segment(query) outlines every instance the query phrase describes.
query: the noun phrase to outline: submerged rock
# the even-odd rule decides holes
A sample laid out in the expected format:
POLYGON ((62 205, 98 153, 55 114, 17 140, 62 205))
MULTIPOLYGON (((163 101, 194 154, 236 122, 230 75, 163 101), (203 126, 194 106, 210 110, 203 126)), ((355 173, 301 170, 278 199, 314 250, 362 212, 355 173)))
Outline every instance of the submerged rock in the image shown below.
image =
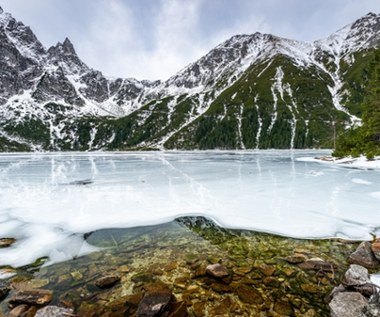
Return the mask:
POLYGON ((47 304, 51 301, 53 296, 53 292, 49 290, 41 289, 32 289, 28 290, 21 290, 19 291, 10 298, 9 303, 14 306, 18 305, 19 304, 26 304, 42 306, 47 304))
POLYGON ((66 317, 75 316, 74 313, 74 311, 72 309, 55 306, 46 306, 46 307, 39 309, 34 317, 66 317))
POLYGON ((336 295, 330 303, 329 306, 331 314, 331 317, 360 317, 363 310, 367 306, 368 302, 364 296, 357 292, 341 292, 336 295))
POLYGON ((236 290, 237 293, 240 300, 245 303, 250 304, 262 304, 264 301, 262 296, 259 291, 257 291, 254 287, 246 285, 242 284, 244 285, 239 285, 236 290))
POLYGON ((1 281, 0 282, 0 301, 4 299, 8 294, 10 290, 10 289, 9 285, 1 281))
POLYGON ((120 281, 120 277, 114 274, 109 274, 99 278, 95 281, 95 285, 100 288, 109 288, 115 285, 116 283, 120 281))
POLYGON ((223 278, 229 276, 229 272, 228 272, 227 268, 222 265, 218 263, 214 264, 212 264, 207 266, 206 269, 206 273, 213 277, 218 278, 223 278))
POLYGON ((36 307, 30 306, 26 304, 21 304, 23 305, 19 305, 12 309, 9 314, 8 317, 28 317, 35 316, 36 310, 37 310, 36 307))
POLYGON ((373 251, 372 250, 371 243, 367 241, 366 242, 362 242, 358 247, 355 252, 354 252, 349 256, 348 261, 353 264, 357 264, 367 268, 374 268, 379 267, 380 263, 376 258, 373 251))
POLYGON ((144 296, 142 300, 139 304, 137 312, 137 317, 154 317, 159 316, 169 309, 169 304, 172 298, 172 294, 170 290, 166 288, 160 287, 156 287, 158 288, 153 288, 147 291, 144 296))
POLYGON ((293 264, 299 264, 306 261, 307 259, 307 257, 303 254, 299 253, 295 253, 295 254, 288 256, 285 259, 288 263, 293 264))
POLYGON ((311 270, 323 272, 334 272, 335 269, 336 271, 337 266, 333 263, 322 260, 324 259, 317 258, 307 259, 306 261, 299 264, 298 265, 301 269, 306 270, 311 270))

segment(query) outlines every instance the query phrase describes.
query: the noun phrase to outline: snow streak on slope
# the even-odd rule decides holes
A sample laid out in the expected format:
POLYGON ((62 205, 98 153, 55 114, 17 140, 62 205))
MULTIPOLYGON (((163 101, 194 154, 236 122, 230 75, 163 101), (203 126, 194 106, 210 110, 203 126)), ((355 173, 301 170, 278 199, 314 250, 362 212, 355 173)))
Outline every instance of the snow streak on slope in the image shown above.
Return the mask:
MULTIPOLYGON (((177 111, 179 97, 194 99, 193 104, 198 106, 187 121, 179 126, 167 128, 168 134, 159 137, 159 143, 150 145, 161 147, 173 135, 193 122, 205 113, 219 95, 240 79, 243 74, 257 66, 264 68, 257 76, 258 81, 269 68, 276 67, 275 81, 271 86, 273 105, 271 121, 267 130, 271 132, 280 115, 277 108, 284 103, 293 116, 290 122, 292 131, 291 146, 294 146, 296 125, 297 101, 291 94, 297 90, 289 88, 283 81, 286 68, 273 64, 277 57, 284 57, 299 69, 316 69, 321 77, 328 75, 331 79, 329 89, 332 103, 336 109, 345 113, 351 118, 352 123, 357 123, 361 120, 350 114, 341 102, 346 93, 343 89, 344 81, 340 65, 342 60, 352 63, 354 60, 353 53, 376 45, 380 39, 380 15, 368 14, 351 25, 345 27, 325 39, 309 43, 285 39, 268 34, 236 35, 219 45, 202 58, 186 67, 166 81, 140 81, 133 79, 113 79, 104 77, 101 73, 92 69, 82 62, 76 54, 74 47, 68 39, 46 50, 28 27, 18 22, 0 9, 0 24, 3 28, 7 44, 18 52, 30 65, 25 72, 29 76, 13 96, 0 96, 2 122, 9 119, 19 123, 32 117, 48 122, 51 136, 56 139, 73 132, 63 132, 62 122, 57 124, 55 119, 58 115, 67 118, 100 117, 121 117, 129 115, 151 102, 158 102, 166 98, 173 98, 169 104, 168 127, 172 124, 172 114, 177 111), (44 109, 49 101, 64 105, 55 113, 44 109), (206 95, 208 102, 203 102, 206 95)), ((237 115, 239 144, 244 148, 241 128, 244 111, 240 109, 237 115)), ((149 114, 141 113, 137 115, 139 123, 144 123, 149 114)), ((262 122, 260 122, 256 136, 258 141, 261 133, 262 122)), ((96 135, 93 129, 90 140, 96 135)), ((4 57, 5 63, 10 57, 4 57)), ((224 107, 230 107, 227 101, 224 107)), ((56 140, 50 140, 53 145, 56 140)))

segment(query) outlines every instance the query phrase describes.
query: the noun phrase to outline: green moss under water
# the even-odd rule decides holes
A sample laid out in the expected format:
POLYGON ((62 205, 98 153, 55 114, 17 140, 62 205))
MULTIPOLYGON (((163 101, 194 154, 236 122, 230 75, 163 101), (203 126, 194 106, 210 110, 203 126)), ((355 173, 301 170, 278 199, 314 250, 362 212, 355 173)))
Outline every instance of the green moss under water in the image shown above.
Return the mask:
MULTIPOLYGON (((189 316, 319 316, 330 316, 324 298, 339 282, 348 265, 345 258, 356 249, 357 243, 335 239, 323 240, 300 240, 247 231, 221 229, 205 218, 182 218, 171 223, 155 226, 130 229, 115 229, 98 231, 84 235, 88 243, 100 247, 100 251, 69 261, 37 269, 39 263, 17 270, 17 275, 9 279, 15 289, 26 287, 43 288, 54 290, 53 304, 73 307, 78 316, 135 316, 137 306, 147 285, 154 284, 165 285, 170 288, 176 300, 186 305, 189 316), (332 265, 332 271, 318 270, 306 270, 286 261, 292 256, 297 256, 305 259, 320 258, 332 265), (211 263, 220 263, 226 267, 230 273, 229 277, 219 280, 205 274, 206 266, 211 263), (122 279, 112 287, 107 289, 101 289, 95 285, 95 280, 109 273, 116 274, 122 279)), ((9 312, 7 301, 14 291, 1 303, 0 308, 5 314, 9 312)))

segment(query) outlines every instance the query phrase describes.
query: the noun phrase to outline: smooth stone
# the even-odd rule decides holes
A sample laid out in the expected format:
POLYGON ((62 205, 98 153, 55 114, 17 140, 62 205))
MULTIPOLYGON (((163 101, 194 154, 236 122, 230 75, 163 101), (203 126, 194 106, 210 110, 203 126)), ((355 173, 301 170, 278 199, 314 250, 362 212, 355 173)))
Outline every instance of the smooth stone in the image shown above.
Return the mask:
POLYGON ((120 277, 116 275, 112 274, 108 274, 110 275, 106 275, 99 278, 94 282, 96 286, 103 289, 104 288, 109 288, 113 286, 118 282, 120 281, 120 277))
POLYGON ((371 243, 367 241, 366 242, 362 242, 354 252, 350 255, 348 259, 349 263, 356 264, 360 265, 367 268, 374 268, 379 267, 380 263, 376 258, 372 250, 371 243))
POLYGON ((57 306, 46 306, 46 307, 39 309, 34 317, 66 317, 75 316, 73 310, 68 308, 65 308, 57 306))
POLYGON ((43 289, 32 289, 28 290, 23 290, 19 291, 10 298, 9 302, 11 305, 26 304, 42 306, 47 304, 51 301, 53 296, 53 292, 49 290, 43 289))
POLYGON ((368 301, 364 296, 357 292, 341 292, 336 295, 330 303, 329 305, 331 317, 359 317, 364 308, 368 305, 368 301))
POLYGON ((206 269, 206 273, 213 277, 218 278, 223 278, 229 276, 229 272, 228 272, 227 268, 222 265, 218 263, 214 264, 212 264, 207 266, 206 269))
POLYGON ((154 317, 159 316, 169 309, 169 305, 172 298, 172 294, 170 290, 165 288, 159 287, 155 289, 154 288, 146 292, 143 298, 139 304, 137 312, 137 317, 154 317))

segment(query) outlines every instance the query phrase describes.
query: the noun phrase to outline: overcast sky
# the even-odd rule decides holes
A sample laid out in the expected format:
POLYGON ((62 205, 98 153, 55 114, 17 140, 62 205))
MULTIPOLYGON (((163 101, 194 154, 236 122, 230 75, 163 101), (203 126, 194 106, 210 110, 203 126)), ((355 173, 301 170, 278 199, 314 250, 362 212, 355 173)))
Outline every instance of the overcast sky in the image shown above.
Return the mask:
POLYGON ((30 27, 43 44, 48 47, 62 41, 67 37, 72 41, 80 58, 91 67, 102 71, 106 76, 121 77, 134 77, 138 79, 166 79, 190 63, 195 61, 221 42, 236 34, 251 34, 256 32, 269 33, 288 38, 310 41, 326 37, 333 32, 354 21, 369 12, 380 13, 380 0, 0 0, 2 8, 30 27))

